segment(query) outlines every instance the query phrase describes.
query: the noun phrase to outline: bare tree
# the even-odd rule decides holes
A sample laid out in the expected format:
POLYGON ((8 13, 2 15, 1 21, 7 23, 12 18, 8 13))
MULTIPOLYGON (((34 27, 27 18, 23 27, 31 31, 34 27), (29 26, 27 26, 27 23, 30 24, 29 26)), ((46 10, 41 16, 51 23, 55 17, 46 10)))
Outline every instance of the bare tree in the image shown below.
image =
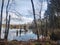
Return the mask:
POLYGON ((9 14, 9 18, 7 26, 8 26, 6 32, 6 39, 8 39, 9 29, 10 25, 10 21, 11 17, 9 14))
POLYGON ((8 30, 7 26, 8 28, 7 22, 8 24, 7 20, 8 14, 8 9, 10 0, 8 0, 8 2, 6 8, 6 23, 5 34, 4 38, 7 39, 7 28, 8 30))
MULTIPOLYGON (((48 28, 47 21, 47 14, 46 17, 46 37, 48 33, 47 26, 48 28)), ((48 4, 48 0, 47 0, 47 4, 48 4)))
MULTIPOLYGON (((41 14, 43 6, 43 0, 40 0, 40 10, 39 15, 41 24, 40 28, 42 36, 43 35, 43 30, 42 23, 42 19, 41 14)), ((42 38, 43 38, 44 37, 42 37, 42 38)))
POLYGON ((1 40, 1 35, 2 23, 2 18, 3 12, 4 0, 2 0, 1 12, 0 23, 0 38, 1 40))
POLYGON ((36 19, 35 10, 33 0, 31 0, 32 7, 34 19, 34 22, 37 33, 37 38, 39 41, 39 31, 37 25, 36 19))
POLYGON ((48 27, 47 22, 48 24, 47 20, 47 15, 45 14, 46 15, 45 19, 46 17, 46 20, 45 31, 47 37, 48 30, 47 29, 48 27))

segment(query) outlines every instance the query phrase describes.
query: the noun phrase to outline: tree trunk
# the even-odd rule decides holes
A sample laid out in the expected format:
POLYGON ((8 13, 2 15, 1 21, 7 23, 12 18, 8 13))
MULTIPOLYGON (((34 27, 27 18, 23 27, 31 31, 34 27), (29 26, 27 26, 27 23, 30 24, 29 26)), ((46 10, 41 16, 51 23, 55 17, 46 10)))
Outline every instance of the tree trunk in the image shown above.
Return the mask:
POLYGON ((16 32, 16 36, 18 36, 18 29, 16 32))
POLYGON ((20 30, 19 33, 21 37, 22 27, 22 26, 20 26, 20 30))
POLYGON ((37 38, 39 41, 39 31, 37 25, 35 13, 35 10, 33 0, 31 0, 32 7, 34 19, 34 22, 37 33, 37 38))
MULTIPOLYGON (((39 3, 41 3, 40 13, 39 11, 40 15, 38 16, 40 17, 41 27, 40 25, 41 34, 43 35, 42 23, 41 14, 43 4, 43 0, 39 3)), ((43 40, 43 37, 42 38, 43 40)))
POLYGON ((2 0, 1 12, 0 23, 0 38, 1 40, 1 36, 2 24, 2 18, 3 12, 4 0, 2 0))
POLYGON ((7 29, 8 25, 7 22, 8 24, 8 18, 7 20, 8 14, 8 8, 10 0, 8 0, 8 2, 6 8, 6 23, 5 34, 4 38, 7 39, 7 33, 8 27, 7 29))
POLYGON ((47 35, 48 30, 47 32, 47 25, 48 27, 47 22, 47 15, 46 17, 46 37, 47 35))
POLYGON ((6 34, 6 39, 8 39, 9 30, 10 24, 10 18, 11 18, 9 14, 8 26, 6 34))
MULTIPOLYGON (((46 37, 48 33, 47 28, 48 27, 47 22, 47 14, 46 17, 46 37)), ((48 4, 48 0, 47 0, 47 4, 48 4)))

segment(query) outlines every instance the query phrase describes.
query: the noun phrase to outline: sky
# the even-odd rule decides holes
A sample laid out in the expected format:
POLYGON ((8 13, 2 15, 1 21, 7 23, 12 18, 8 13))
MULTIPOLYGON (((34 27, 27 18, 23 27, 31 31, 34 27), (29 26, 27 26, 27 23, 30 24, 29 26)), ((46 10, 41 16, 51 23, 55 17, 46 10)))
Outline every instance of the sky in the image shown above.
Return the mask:
MULTIPOLYGON (((11 20, 10 24, 24 24, 31 23, 33 20, 32 8, 31 4, 31 0, 10 0, 9 9, 9 15, 11 15, 11 20)), ((36 14, 39 14, 40 8, 40 4, 39 0, 33 0, 36 14)), ((4 3, 3 16, 3 24, 7 23, 6 22, 5 20, 6 18, 6 10, 7 0, 3 0, 6 1, 4 3)), ((43 3, 42 14, 41 13, 42 17, 43 18, 44 13, 47 8, 47 4, 45 0, 43 3)), ((0 11, 1 9, 1 4, 2 0, 0 0, 0 11)), ((37 17, 37 16, 36 15, 36 17, 37 17)))

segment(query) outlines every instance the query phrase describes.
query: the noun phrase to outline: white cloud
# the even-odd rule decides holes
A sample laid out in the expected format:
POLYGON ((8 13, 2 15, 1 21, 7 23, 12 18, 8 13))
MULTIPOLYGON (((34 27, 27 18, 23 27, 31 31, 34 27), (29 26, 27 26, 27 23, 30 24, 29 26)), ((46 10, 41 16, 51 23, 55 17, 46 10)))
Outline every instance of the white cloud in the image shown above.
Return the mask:
MULTIPOLYGON (((11 17, 10 25, 11 24, 22 24, 32 22, 34 20, 32 18, 24 17, 26 16, 19 17, 13 13, 10 13, 11 17)), ((7 23, 6 22, 6 15, 7 14, 3 13, 3 24, 7 23)))
POLYGON ((27 23, 31 22, 30 23, 34 20, 32 18, 22 17, 23 18, 23 22, 25 23, 29 22, 27 23))
MULTIPOLYGON (((32 13, 30 17, 28 17, 30 14, 28 11, 28 10, 32 11, 31 0, 15 0, 16 5, 14 6, 16 7, 12 6, 12 8, 13 8, 19 12, 19 13, 23 14, 22 17, 15 15, 17 14, 11 13, 10 12, 11 18, 11 24, 17 24, 21 23, 22 24, 29 22, 31 22, 33 20, 33 16, 32 13), (24 16, 27 15, 28 15, 28 16, 24 16)), ((39 10, 35 10, 38 15, 39 13, 40 9, 39 11, 40 6, 38 5, 39 1, 38 0, 34 0, 35 8, 39 10)), ((3 23, 5 23, 4 19, 5 21, 6 18, 6 14, 5 13, 6 9, 5 11, 6 5, 7 0, 5 0, 5 4, 3 16, 3 23)), ((44 14, 44 10, 45 11, 47 7, 47 3, 45 2, 44 1, 42 13, 42 18, 44 14)), ((12 2, 11 0, 10 4, 12 2)))

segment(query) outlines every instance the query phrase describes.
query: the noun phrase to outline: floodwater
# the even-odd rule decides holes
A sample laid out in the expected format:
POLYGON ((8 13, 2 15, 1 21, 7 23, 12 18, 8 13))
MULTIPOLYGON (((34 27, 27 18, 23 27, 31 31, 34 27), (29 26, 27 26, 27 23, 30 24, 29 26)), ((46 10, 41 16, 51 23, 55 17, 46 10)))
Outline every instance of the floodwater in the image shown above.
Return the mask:
MULTIPOLYGON (((22 29, 22 32, 20 36, 19 30, 21 29, 9 29, 8 40, 9 41, 14 40, 23 41, 27 41, 31 39, 37 39, 37 35, 32 32, 32 30, 29 30, 25 33, 24 29, 22 29), (16 36, 16 31, 18 30, 18 36, 16 36)), ((1 34, 1 38, 4 39, 4 35, 5 33, 4 34, 5 30, 6 29, 2 29, 1 34)), ((40 35, 40 39, 42 36, 43 35, 40 35)))
MULTIPOLYGON (((8 40, 9 41, 14 40, 23 41, 27 41, 31 39, 37 39, 37 35, 35 34, 30 30, 29 29, 26 33, 23 28, 22 31, 21 36, 19 31, 20 29, 9 29, 8 40), (18 36, 16 36, 16 31, 18 30, 18 36)), ((4 34, 5 30, 6 29, 2 29, 1 33, 1 37, 3 40, 4 37, 5 32, 4 34)))

